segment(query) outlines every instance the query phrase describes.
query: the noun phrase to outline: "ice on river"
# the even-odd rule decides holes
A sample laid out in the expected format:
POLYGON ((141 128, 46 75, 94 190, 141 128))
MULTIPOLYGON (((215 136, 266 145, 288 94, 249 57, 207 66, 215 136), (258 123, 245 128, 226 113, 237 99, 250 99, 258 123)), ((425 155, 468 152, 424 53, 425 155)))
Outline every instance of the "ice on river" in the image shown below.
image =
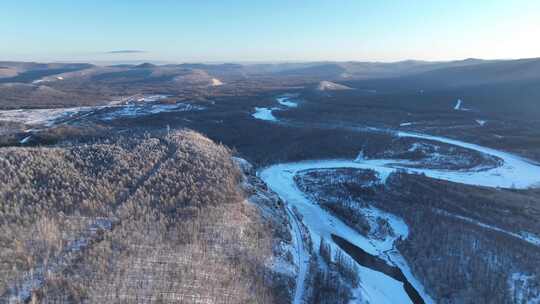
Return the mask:
POLYGON ((397 136, 423 139, 440 142, 472 150, 500 158, 504 162, 501 166, 486 170, 453 171, 449 170, 415 169, 407 169, 411 172, 422 173, 430 177, 460 183, 478 186, 509 188, 524 189, 532 187, 536 187, 540 185, 540 166, 528 160, 510 153, 452 139, 442 137, 406 132, 396 132, 397 136))
POLYGON ((461 110, 462 102, 462 100, 460 99, 458 99, 454 108, 454 110, 461 110))
MULTIPOLYGON (((472 185, 491 187, 505 187, 526 188, 540 184, 540 167, 533 162, 509 153, 452 139, 428 135, 406 132, 394 132, 396 136, 407 137, 440 142, 472 150, 499 158, 503 161, 500 166, 489 169, 475 168, 468 170, 446 170, 411 168, 404 167, 408 162, 403 160, 381 159, 333 160, 306 161, 302 162, 277 164, 266 168, 259 172, 260 177, 290 206, 294 207, 302 215, 302 221, 309 229, 314 248, 317 248, 320 238, 330 239, 332 234, 342 237, 370 254, 384 258, 400 268, 407 278, 428 304, 433 302, 422 285, 413 275, 405 261, 398 252, 393 249, 394 239, 387 238, 383 240, 370 239, 360 234, 356 231, 309 199, 306 195, 299 190, 294 181, 294 176, 301 171, 308 170, 331 168, 347 168, 370 169, 377 172, 380 182, 384 183, 389 175, 399 169, 422 174, 434 178, 472 185)), ((363 267, 360 270, 362 279, 361 288, 354 292, 363 298, 368 299, 375 303, 406 303, 411 302, 400 283, 385 275, 363 267)), ((396 217, 387 217, 390 224, 399 237, 407 238, 408 230, 406 224, 396 217)), ((532 243, 536 242, 536 236, 526 235, 520 235, 522 239, 526 239, 532 243)), ((337 245, 333 244, 333 250, 338 250, 337 245)), ((376 208, 371 212, 379 212, 376 208)))
POLYGON ((268 121, 277 121, 276 117, 272 114, 273 108, 257 107, 255 109, 255 113, 252 114, 253 117, 257 119, 268 121))
MULTIPOLYGON (((362 235, 312 201, 298 189, 294 181, 294 176, 301 171, 332 168, 347 168, 370 169, 377 172, 380 182, 384 183, 390 174, 399 169, 457 183, 479 186, 523 189, 540 185, 540 166, 531 161, 509 153, 448 138, 414 133, 388 130, 399 137, 406 137, 445 143, 496 157, 501 160, 500 166, 492 168, 479 167, 465 170, 449 170, 412 168, 405 166, 411 163, 405 160, 381 159, 366 159, 359 157, 355 160, 324 160, 277 164, 263 169, 259 174, 269 187, 274 191, 290 206, 297 210, 310 233, 314 248, 318 248, 321 237, 328 240, 333 235, 340 236, 370 254, 378 256, 399 267, 410 282, 420 294, 426 303, 433 303, 423 286, 413 275, 405 260, 394 248, 394 242, 397 237, 407 238, 408 228, 402 220, 396 217, 386 216, 396 235, 393 239, 388 237, 383 240, 371 239, 362 235)), ((353 293, 373 303, 410 303, 410 299, 404 290, 402 284, 383 274, 364 267, 360 267, 361 286, 353 293)), ((255 118, 276 121, 271 108, 256 108, 255 118)), ((515 236, 534 244, 538 241, 538 237, 524 232, 515 236)), ((294 259, 305 261, 308 254, 304 249, 297 251, 304 257, 294 259)), ((458 100, 454 110, 468 110, 462 107, 462 101, 458 100)), ((385 216, 383 212, 373 208, 371 213, 381 213, 377 216, 385 216)), ((303 273, 308 270, 306 265, 298 265, 303 273)), ((333 250, 341 250, 333 241, 331 245, 333 250)), ((297 292, 304 284, 297 284, 297 292)), ((291 221, 298 221, 292 215, 291 221)), ((374 131, 381 131, 373 127, 374 131)), ((302 237, 297 235, 297 239, 302 237)))
POLYGON ((480 126, 484 126, 487 122, 486 120, 477 119, 475 120, 480 126))
POLYGON ((273 115, 273 111, 280 110, 284 110, 287 108, 294 108, 298 107, 298 103, 291 100, 292 97, 289 96, 277 97, 276 100, 282 107, 255 107, 255 112, 251 115, 256 119, 267 121, 276 122, 279 120, 273 115))
POLYGON ((298 103, 293 101, 292 102, 290 97, 280 97, 278 98, 277 99, 278 103, 282 105, 290 108, 294 108, 298 107, 298 103))
MULTIPOLYGON (((371 212, 386 217, 396 234, 394 238, 387 238, 383 240, 370 239, 362 235, 309 199, 306 195, 299 190, 294 181, 294 176, 303 170, 330 168, 350 168, 369 169, 373 166, 377 166, 380 179, 382 183, 394 169, 390 168, 378 167, 386 161, 377 161, 357 162, 345 160, 329 160, 327 161, 310 161, 293 163, 279 164, 268 167, 259 172, 260 176, 272 190, 276 192, 289 206, 293 206, 302 216, 302 221, 309 229, 314 248, 318 248, 321 237, 328 240, 334 235, 342 237, 371 254, 385 258, 385 252, 392 250, 395 238, 404 237, 408 236, 408 229, 402 220, 394 216, 385 214, 377 209, 372 208, 371 212)), ((368 268, 360 266, 361 287, 359 291, 363 299, 370 299, 372 303, 410 303, 410 299, 403 288, 403 284, 386 275, 368 268)), ((420 293, 427 303, 433 303, 418 280, 414 279, 410 271, 403 271, 409 280, 420 293)), ((333 250, 342 250, 332 242, 331 245, 333 250)))

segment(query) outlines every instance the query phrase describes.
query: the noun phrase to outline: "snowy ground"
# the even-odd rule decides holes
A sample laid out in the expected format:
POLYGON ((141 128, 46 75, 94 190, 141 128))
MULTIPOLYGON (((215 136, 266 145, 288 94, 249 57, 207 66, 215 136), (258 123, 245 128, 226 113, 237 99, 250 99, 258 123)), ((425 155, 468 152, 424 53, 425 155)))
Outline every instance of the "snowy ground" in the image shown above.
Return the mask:
POLYGON ((462 102, 462 100, 460 99, 458 99, 454 108, 454 110, 461 110, 462 102))
MULTIPOLYGON (((107 121, 119 118, 130 118, 151 115, 166 112, 178 112, 203 110, 203 107, 186 103, 166 104, 159 103, 160 100, 167 98, 165 95, 155 95, 143 96, 137 95, 124 99, 111 102, 107 105, 103 106, 62 108, 54 109, 31 109, 9 110, 0 111, 0 121, 12 121, 22 123, 30 127, 51 127, 59 123, 71 120, 78 119, 92 115, 96 115, 97 119, 107 120, 107 121)), ((35 131, 32 128, 27 131, 35 131)))
POLYGON ((437 213, 442 214, 446 216, 456 218, 476 225, 487 229, 503 233, 512 237, 520 239, 533 245, 540 247, 540 237, 528 232, 515 233, 510 231, 505 230, 495 226, 483 223, 471 218, 458 215, 449 213, 445 211, 441 210, 436 210, 437 213))
POLYGON ((73 107, 71 108, 47 109, 33 109, 27 110, 23 109, 19 110, 6 110, 0 111, 0 121, 14 121, 33 126, 38 125, 42 125, 48 127, 52 126, 57 120, 75 115, 93 112, 104 107, 73 107))
POLYGON ((292 97, 280 97, 278 98, 277 99, 278 103, 282 105, 287 107, 294 108, 298 107, 298 103, 293 101, 291 98, 292 97))
POLYGON ((401 127, 411 126, 415 123, 411 122, 404 122, 406 123, 401 123, 400 126, 401 127))
POLYGON ((303 297, 303 293, 305 289, 304 284, 307 277, 310 259, 310 255, 308 250, 304 247, 304 243, 303 239, 302 232, 301 222, 295 214, 290 204, 287 204, 287 211, 288 215, 291 220, 293 240, 294 250, 291 251, 295 263, 297 267, 296 287, 293 299, 293 304, 301 304, 303 297))
POLYGON ((121 107, 114 111, 98 116, 104 120, 112 120, 120 118, 131 118, 144 116, 167 112, 181 112, 188 111, 203 110, 204 108, 199 106, 195 106, 190 104, 177 103, 179 104, 160 104, 138 105, 129 105, 121 107))
MULTIPOLYGON (((276 164, 260 171, 259 175, 267 184, 274 191, 287 203, 290 208, 294 207, 300 214, 303 222, 309 229, 314 248, 318 248, 321 237, 327 240, 331 239, 332 234, 342 237, 369 253, 383 258, 391 264, 398 266, 422 297, 426 303, 433 303, 421 284, 413 275, 405 260, 394 247, 394 241, 399 237, 406 238, 408 234, 407 226, 402 220, 391 215, 387 215, 376 209, 370 211, 388 219, 393 230, 397 232, 395 237, 382 240, 370 239, 363 236, 340 220, 327 212, 300 191, 294 181, 294 176, 303 171, 330 168, 349 168, 370 169, 377 172, 380 182, 384 183, 387 177, 397 169, 404 169, 410 172, 424 174, 429 177, 460 183, 478 186, 525 189, 526 188, 540 186, 540 165, 509 153, 456 140, 435 136, 390 130, 395 136, 421 139, 449 144, 496 157, 502 160, 499 166, 492 168, 479 167, 467 170, 442 170, 404 167, 411 162, 401 160, 385 159, 366 160, 360 157, 355 160, 323 160, 276 164)), ((381 273, 360 266, 361 287, 354 292, 373 303, 410 303, 410 299, 405 292, 401 283, 381 273)), ((298 278, 295 303, 299 303, 308 266, 303 261, 309 260, 308 252, 295 241, 299 257, 296 258, 301 274, 298 278)), ((536 245, 540 241, 538 237, 525 232, 519 234, 506 231, 493 226, 477 223, 486 228, 502 232, 536 245)), ((272 109, 258 110, 264 114, 254 118, 277 121, 272 114, 272 109)), ((461 110, 461 100, 457 101, 456 110, 461 110)), ((332 250, 341 250, 338 246, 332 243, 332 250)), ((297 220, 296 216, 291 215, 292 222, 297 220)))
POLYGON ((497 157, 504 162, 501 166, 487 170, 452 171, 446 170, 409 169, 409 171, 425 174, 430 177, 460 183, 471 185, 491 187, 523 189, 540 186, 540 166, 532 161, 523 158, 509 153, 457 140, 436 136, 407 132, 396 132, 397 136, 423 139, 445 143, 497 157))
POLYGON ((273 111, 278 111, 283 110, 287 108, 294 108, 298 107, 298 103, 293 100, 294 95, 285 95, 277 98, 276 97, 276 101, 283 107, 256 107, 255 112, 251 115, 256 119, 267 121, 276 122, 279 120, 273 115, 273 111))
POLYGON ((513 273, 508 283, 511 292, 514 296, 515 303, 540 304, 540 294, 530 294, 531 290, 535 290, 535 288, 530 286, 532 282, 529 281, 533 278, 533 275, 522 273, 517 272, 513 273))
POLYGON ((41 288, 45 282, 46 277, 51 276, 62 271, 71 264, 71 261, 77 258, 77 255, 81 252, 100 236, 100 231, 111 231, 113 223, 117 219, 97 218, 87 228, 85 232, 79 238, 75 239, 68 243, 59 256, 55 258, 46 265, 42 265, 32 270, 24 275, 21 281, 10 288, 7 293, 0 298, 1 303, 25 303, 29 301, 32 295, 32 291, 41 288))
MULTIPOLYGON (((405 238, 408 234, 408 229, 404 222, 392 215, 386 214, 376 208, 371 208, 370 212, 375 213, 388 219, 396 235, 382 240, 369 239, 363 236, 340 220, 310 200, 299 190, 294 181, 294 176, 298 173, 305 170, 324 168, 368 168, 365 164, 348 161, 332 160, 328 161, 304 162, 274 165, 261 171, 259 175, 288 205, 293 207, 301 214, 303 223, 309 228, 314 248, 318 248, 321 237, 327 240, 331 240, 331 235, 340 236, 369 253, 387 259, 386 252, 391 251, 396 238, 401 237, 405 238)), ((409 298, 404 289, 402 283, 382 273, 360 266, 359 276, 362 280, 358 291, 363 299, 370 299, 372 303, 411 303, 409 298)), ((433 302, 425 292, 423 287, 412 275, 404 266, 402 271, 428 304, 433 302)), ((296 299, 303 288, 303 279, 309 265, 302 263, 298 265, 303 278, 300 278, 297 284, 296 299)), ((299 262, 309 260, 306 250, 298 249, 300 255, 299 262)), ((392 170, 391 168, 386 172, 378 172, 382 182, 392 170)), ((333 253, 341 249, 331 242, 333 253)), ((296 239, 302 239, 297 235, 296 239)))
POLYGON ((277 121, 277 119, 272 113, 273 110, 275 110, 275 108, 267 108, 261 107, 257 107, 256 106, 255 111, 252 115, 254 118, 267 121, 277 121))
MULTIPOLYGON (((429 177, 444 180, 470 185, 492 187, 522 189, 540 187, 540 166, 536 163, 513 154, 457 140, 442 137, 410 132, 399 131, 366 126, 359 127, 355 126, 348 129, 366 132, 378 132, 390 134, 399 137, 405 137, 421 139, 444 143, 460 147, 496 157, 503 161, 501 166, 490 168, 483 166, 476 167, 471 170, 461 170, 457 171, 453 170, 410 168, 411 162, 400 160, 371 160, 366 164, 370 166, 376 165, 379 172, 387 172, 388 168, 403 169, 413 173, 424 174, 429 177)), ((281 122, 271 113, 275 108, 257 108, 261 114, 254 118, 275 122, 281 122)), ((461 106, 460 99, 458 102, 459 108, 463 110, 461 106)))
POLYGON ((486 120, 476 119, 476 121, 475 119, 476 123, 480 125, 481 126, 485 126, 487 122, 486 120))

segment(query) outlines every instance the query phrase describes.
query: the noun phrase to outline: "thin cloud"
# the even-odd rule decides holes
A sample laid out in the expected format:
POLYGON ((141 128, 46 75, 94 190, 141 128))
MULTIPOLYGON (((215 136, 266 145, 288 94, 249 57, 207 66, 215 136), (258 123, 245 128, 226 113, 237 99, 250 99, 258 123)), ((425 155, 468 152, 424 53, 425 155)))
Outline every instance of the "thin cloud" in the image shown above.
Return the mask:
POLYGON ((109 54, 127 54, 142 53, 146 53, 146 51, 142 50, 116 50, 107 52, 105 53, 109 54))

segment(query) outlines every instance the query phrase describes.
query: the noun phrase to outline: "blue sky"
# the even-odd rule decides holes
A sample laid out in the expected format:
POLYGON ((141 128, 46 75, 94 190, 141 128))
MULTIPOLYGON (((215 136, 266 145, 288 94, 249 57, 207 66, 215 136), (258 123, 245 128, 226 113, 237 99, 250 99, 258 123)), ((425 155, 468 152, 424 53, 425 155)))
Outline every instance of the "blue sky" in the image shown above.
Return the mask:
POLYGON ((540 57, 540 0, 455 0, 451 1, 397 0, 356 1, 348 0, 278 0, 272 1, 236 0, 129 0, 77 0, 1 0, 0 5, 0 60, 36 60, 40 61, 79 60, 105 61, 147 59, 179 62, 200 61, 297 61, 320 60, 366 60, 393 61, 407 59, 446 60, 472 57, 489 58, 509 58, 540 57), (106 53, 119 50, 141 50, 145 53, 117 54, 106 53))

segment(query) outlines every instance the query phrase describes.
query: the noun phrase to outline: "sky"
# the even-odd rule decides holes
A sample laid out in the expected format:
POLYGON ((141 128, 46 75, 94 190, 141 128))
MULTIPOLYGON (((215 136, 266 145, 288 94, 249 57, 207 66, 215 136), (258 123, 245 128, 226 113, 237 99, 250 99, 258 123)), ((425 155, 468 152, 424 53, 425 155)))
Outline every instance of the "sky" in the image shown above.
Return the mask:
POLYGON ((448 1, 406 0, 280 0, 270 1, 248 0, 51 0, 0 0, 0 60, 65 61, 110 61, 219 62, 334 61, 396 61, 409 59, 430 60, 448 60, 470 58, 497 59, 540 57, 540 0, 454 0, 448 1))

